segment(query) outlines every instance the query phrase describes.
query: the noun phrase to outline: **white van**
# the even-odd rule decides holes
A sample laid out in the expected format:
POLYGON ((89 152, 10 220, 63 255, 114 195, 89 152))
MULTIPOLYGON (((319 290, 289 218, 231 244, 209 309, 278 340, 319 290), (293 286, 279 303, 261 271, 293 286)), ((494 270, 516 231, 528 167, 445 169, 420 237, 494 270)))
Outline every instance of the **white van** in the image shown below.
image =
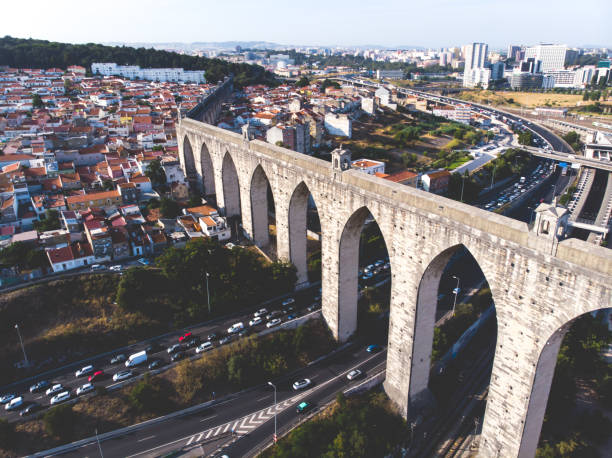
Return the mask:
POLYGON ((6 404, 5 409, 5 410, 10 411, 15 409, 23 405, 23 397, 20 396, 13 399, 8 403, 6 404))
POLYGON ((244 324, 241 322, 237 322, 239 323, 235 323, 227 329, 227 333, 229 334, 233 334, 242 331, 244 328, 244 324))

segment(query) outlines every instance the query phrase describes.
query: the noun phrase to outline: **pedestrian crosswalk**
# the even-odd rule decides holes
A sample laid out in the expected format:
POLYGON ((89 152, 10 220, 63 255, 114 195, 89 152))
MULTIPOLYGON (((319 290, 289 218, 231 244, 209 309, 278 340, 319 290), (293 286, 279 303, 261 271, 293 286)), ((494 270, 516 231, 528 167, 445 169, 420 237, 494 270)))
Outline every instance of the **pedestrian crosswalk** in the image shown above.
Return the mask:
POLYGON ((198 444, 200 442, 211 439, 223 434, 228 434, 245 435, 249 433, 287 408, 295 404, 302 396, 294 396, 294 397, 278 403, 274 405, 248 415, 237 420, 233 420, 229 422, 195 434, 186 439, 186 446, 198 444))

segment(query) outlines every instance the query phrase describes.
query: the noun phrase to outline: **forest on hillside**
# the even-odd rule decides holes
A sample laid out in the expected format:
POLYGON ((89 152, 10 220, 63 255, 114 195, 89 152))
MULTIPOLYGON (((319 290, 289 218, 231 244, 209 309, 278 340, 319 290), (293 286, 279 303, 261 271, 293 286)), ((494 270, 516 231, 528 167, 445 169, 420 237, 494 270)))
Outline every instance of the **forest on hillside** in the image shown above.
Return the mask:
POLYGON ((89 71, 93 62, 114 62, 120 65, 139 65, 145 68, 171 68, 178 67, 187 70, 205 70, 207 82, 215 83, 230 74, 234 74, 234 85, 238 87, 255 84, 276 85, 274 75, 257 65, 231 63, 218 59, 211 59, 202 57, 185 55, 172 52, 147 48, 119 47, 91 43, 83 44, 72 44, 33 39, 22 39, 6 36, 0 39, 0 64, 18 68, 49 68, 56 67, 64 69, 71 65, 79 65, 84 67, 89 71))

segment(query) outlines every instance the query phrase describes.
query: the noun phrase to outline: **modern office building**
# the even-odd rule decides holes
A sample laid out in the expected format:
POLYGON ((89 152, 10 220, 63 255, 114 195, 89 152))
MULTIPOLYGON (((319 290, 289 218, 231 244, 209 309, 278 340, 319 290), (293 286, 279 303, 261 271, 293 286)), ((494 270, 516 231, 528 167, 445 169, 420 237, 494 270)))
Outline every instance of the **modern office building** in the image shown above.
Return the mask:
POLYGON ((487 66, 488 45, 484 43, 473 43, 470 45, 466 45, 463 49, 464 51, 465 63, 463 79, 463 87, 475 87, 480 86, 484 88, 488 87, 491 74, 491 70, 487 66))
POLYGON ((531 47, 528 47, 525 52, 525 59, 533 58, 535 60, 541 62, 541 71, 545 72, 564 69, 568 53, 568 49, 567 45, 547 44, 542 44, 531 47))

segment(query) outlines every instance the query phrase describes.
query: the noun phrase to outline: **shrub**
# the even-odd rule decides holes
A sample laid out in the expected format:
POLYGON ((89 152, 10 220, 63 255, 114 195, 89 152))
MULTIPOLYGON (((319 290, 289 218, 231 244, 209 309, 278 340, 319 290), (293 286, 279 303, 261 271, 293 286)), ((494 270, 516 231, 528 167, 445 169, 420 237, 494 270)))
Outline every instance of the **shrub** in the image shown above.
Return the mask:
POLYGON ((43 417, 43 424, 46 432, 51 436, 57 437, 62 441, 70 439, 74 431, 74 428, 77 422, 77 415, 73 410, 72 405, 64 405, 54 407, 47 411, 43 417))

